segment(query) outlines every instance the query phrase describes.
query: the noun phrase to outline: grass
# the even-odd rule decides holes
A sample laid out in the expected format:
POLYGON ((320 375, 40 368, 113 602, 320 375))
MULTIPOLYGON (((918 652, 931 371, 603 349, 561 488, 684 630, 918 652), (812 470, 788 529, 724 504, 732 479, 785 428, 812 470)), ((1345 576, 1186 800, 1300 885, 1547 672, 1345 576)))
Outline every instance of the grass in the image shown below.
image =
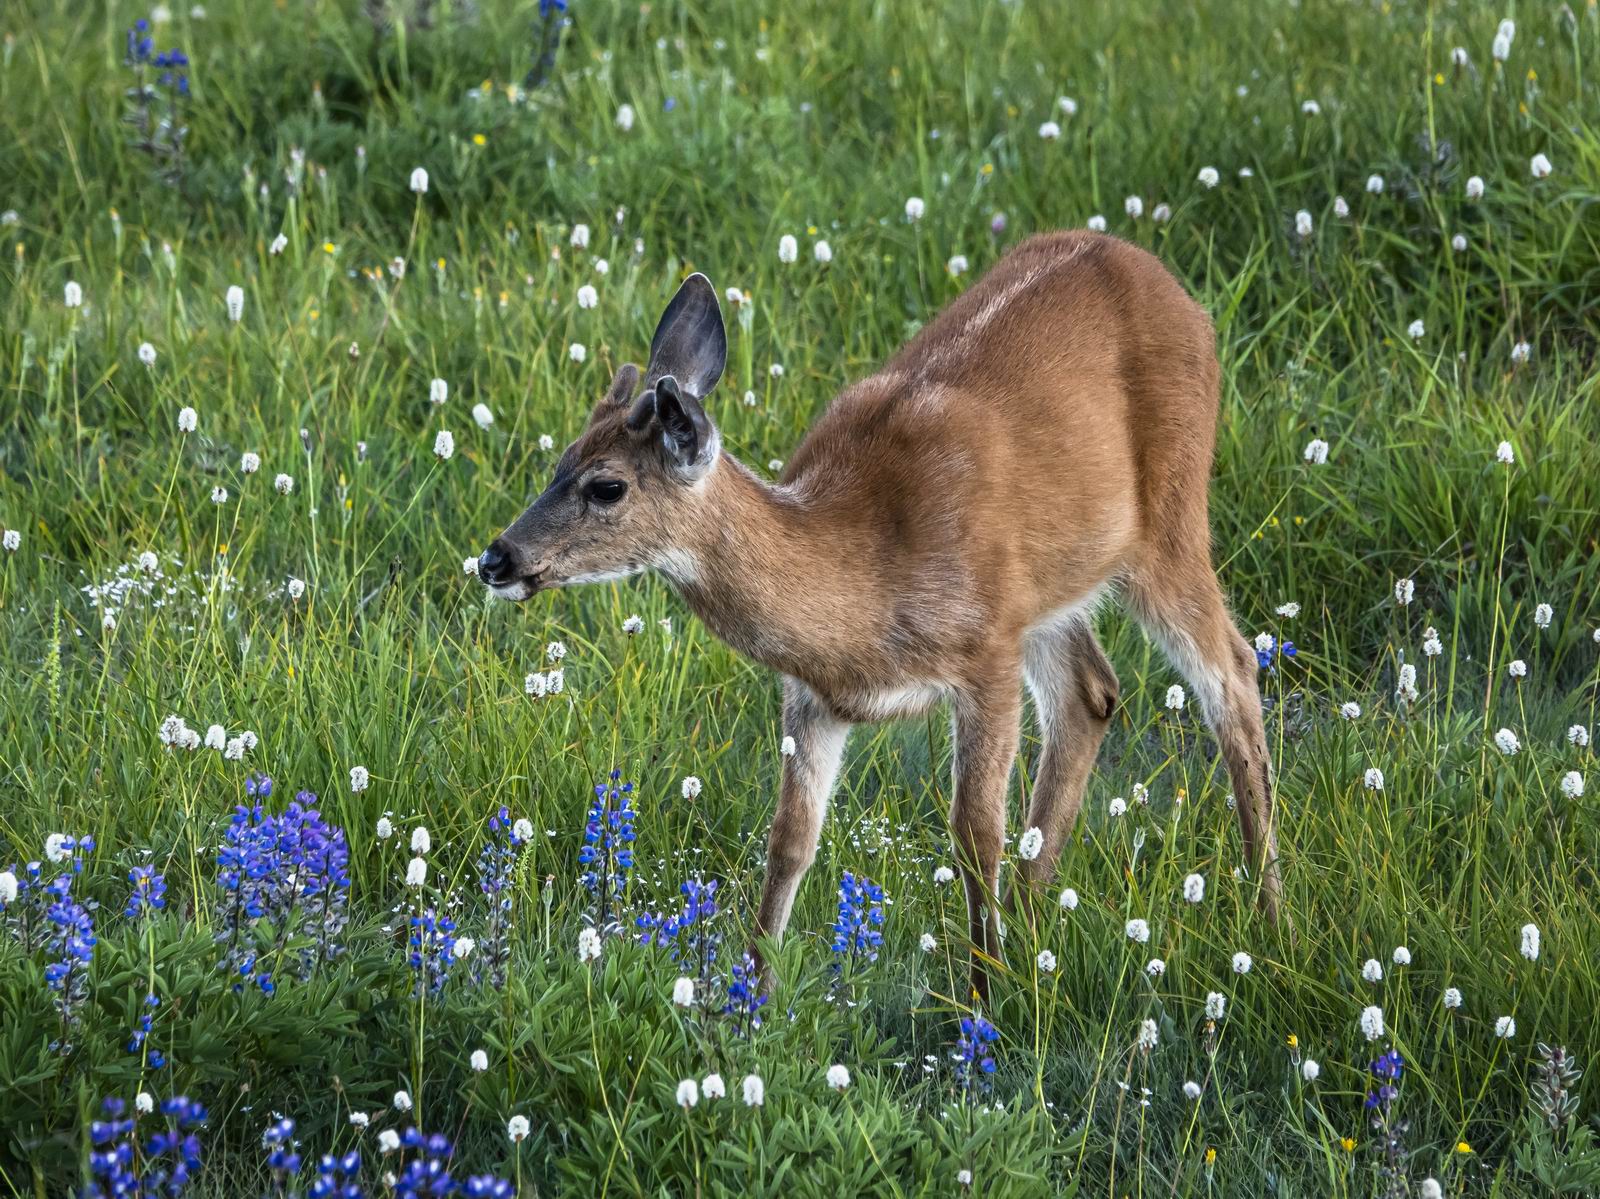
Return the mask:
MULTIPOLYGON (((1594 760, 1566 731, 1596 726, 1600 564, 1595 295, 1600 282, 1597 8, 1523 9, 1508 62, 1489 55, 1500 12, 1477 5, 1135 6, 801 4, 759 12, 727 0, 647 5, 577 0, 550 78, 513 99, 537 52, 538 16, 497 0, 374 28, 362 6, 210 4, 157 30, 192 58, 182 167, 130 144, 124 30, 142 11, 37 0, 0 18, 0 206, 16 210, 0 261, 0 525, 21 535, 0 568, 0 864, 35 860, 52 831, 95 838, 73 893, 100 902, 86 995, 65 1028, 44 977, 50 954, 0 940, 0 1194, 64 1195, 84 1177, 86 1130, 103 1096, 186 1094, 209 1107, 200 1195, 268 1189, 260 1136, 272 1112, 294 1117, 306 1159, 360 1146, 373 1179, 376 1131, 414 1121, 452 1137, 461 1168, 501 1173, 530 1194, 943 1194, 1033 1195, 1410 1194, 1431 1176, 1451 1195, 1580 1193, 1597 1188, 1587 1092, 1571 1120, 1537 1121, 1543 1042, 1586 1058, 1596 1046, 1600 947, 1592 805, 1560 787, 1594 760), (577 857, 592 785, 614 766, 638 783, 638 865, 627 912, 675 906, 685 877, 718 879, 724 968, 748 933, 778 771, 778 683, 716 643, 657 579, 586 588, 515 607, 493 603, 461 568, 538 490, 619 363, 643 357, 659 309, 690 268, 749 296, 729 311, 730 369, 712 404, 727 447, 758 469, 788 454, 832 394, 876 365, 1013 242, 1093 217, 1160 255, 1214 314, 1226 381, 1211 505, 1216 560, 1243 628, 1293 639, 1300 651, 1262 679, 1277 770, 1289 929, 1255 919, 1215 748, 1195 716, 1162 707, 1174 671, 1115 613, 1100 625, 1124 695, 1059 878, 1082 902, 1010 931, 989 1017, 1000 1030, 991 1092, 965 1094, 950 1070, 966 962, 959 889, 933 883, 947 850, 948 737, 939 719, 858 730, 759 1032, 672 1008, 668 953, 609 938, 598 963, 577 960, 586 904, 577 857), (261 930, 281 983, 269 997, 218 972, 216 850, 252 770, 278 780, 272 811, 303 787, 350 839, 347 951, 297 981, 298 942, 261 930), (483 940, 477 854, 501 805, 536 829, 516 864, 508 979, 414 998, 403 942, 418 892, 403 886, 412 828, 431 829, 429 898, 483 940), (889 894, 882 955, 836 988, 828 944, 843 871, 876 879, 889 894), (161 747, 166 714, 260 737, 242 761, 161 747), (1372 1126, 1368 1062, 1389 1043, 1407 1060, 1391 1120, 1372 1126), (149 862, 166 874, 168 909, 143 923, 122 917, 129 869, 149 862), (83 588, 140 573, 147 550, 174 591, 98 604, 83 588), (564 693, 535 701, 522 685, 553 639, 566 643, 564 693), (150 1040, 169 1064, 126 1049, 147 992, 161 996, 150 1040), (676 1084, 717 1071, 730 1095, 679 1111, 676 1084), (1381 1004, 1387 1035, 1369 1044, 1358 1017, 1381 1004), (1415 701, 1395 697, 1401 664, 1419 666, 1415 701), (765 1079, 764 1107, 741 1102, 746 1073, 765 1079), (1536 962, 1518 953, 1524 923, 1543 933, 1536 962), (1190 872, 1206 876, 1204 903, 1181 899, 1190 872), (800 238, 800 262, 778 262, 781 234, 800 238)), ((1012 793, 1019 811, 1038 747, 1027 742, 1012 793)))

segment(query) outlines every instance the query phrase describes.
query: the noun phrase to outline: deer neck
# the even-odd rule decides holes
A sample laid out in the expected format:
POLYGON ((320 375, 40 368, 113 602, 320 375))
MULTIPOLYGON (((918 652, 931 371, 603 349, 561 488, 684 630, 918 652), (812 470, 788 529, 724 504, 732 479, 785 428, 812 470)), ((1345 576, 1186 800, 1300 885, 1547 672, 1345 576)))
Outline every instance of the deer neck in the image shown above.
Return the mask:
POLYGON ((808 666, 824 666, 841 653, 838 643, 850 596, 865 597, 871 585, 845 558, 834 522, 804 487, 769 486, 726 453, 701 485, 700 519, 693 521, 685 545, 661 566, 698 617, 720 637, 746 656, 785 673, 804 676, 808 666))

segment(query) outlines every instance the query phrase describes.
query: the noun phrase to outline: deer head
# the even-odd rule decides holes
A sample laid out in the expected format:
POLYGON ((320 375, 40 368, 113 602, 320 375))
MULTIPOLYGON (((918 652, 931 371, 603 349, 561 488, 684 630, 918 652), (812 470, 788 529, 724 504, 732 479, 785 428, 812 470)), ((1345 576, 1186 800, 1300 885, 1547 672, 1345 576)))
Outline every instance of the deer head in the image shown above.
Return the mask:
POLYGON ((663 314, 653 338, 641 392, 639 368, 625 363, 594 410, 582 435, 566 449, 546 490, 488 548, 479 559, 479 576, 499 597, 521 601, 543 588, 620 578, 671 562, 684 526, 695 521, 702 482, 718 464, 721 440, 702 403, 723 372, 726 358, 726 336, 716 295, 708 279, 698 272, 685 280, 663 314))

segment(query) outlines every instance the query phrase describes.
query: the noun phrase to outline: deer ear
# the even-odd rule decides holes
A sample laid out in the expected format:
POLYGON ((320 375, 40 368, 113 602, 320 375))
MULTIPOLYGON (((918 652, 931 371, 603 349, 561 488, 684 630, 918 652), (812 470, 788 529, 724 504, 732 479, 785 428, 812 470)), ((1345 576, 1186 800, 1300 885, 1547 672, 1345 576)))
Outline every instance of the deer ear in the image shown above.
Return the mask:
POLYGON ((631 363, 624 363, 618 370, 602 402, 607 405, 618 405, 631 400, 639 382, 640 374, 638 367, 631 363))
POLYGON ((626 404, 632 399, 639 382, 640 374, 638 367, 630 363, 625 363, 618 370, 606 393, 596 405, 591 414, 591 423, 608 411, 617 406, 626 404))
POLYGON ((678 474, 687 481, 695 481, 709 473, 720 451, 719 434, 698 400, 681 389, 675 377, 669 374, 658 380, 654 389, 646 395, 653 398, 653 417, 669 459, 674 463, 678 474))
POLYGON ((704 399, 719 379, 725 366, 727 346, 725 331, 715 291, 705 275, 697 272, 685 280, 664 312, 654 334, 645 383, 648 388, 669 375, 674 378, 681 392, 698 400, 704 399))

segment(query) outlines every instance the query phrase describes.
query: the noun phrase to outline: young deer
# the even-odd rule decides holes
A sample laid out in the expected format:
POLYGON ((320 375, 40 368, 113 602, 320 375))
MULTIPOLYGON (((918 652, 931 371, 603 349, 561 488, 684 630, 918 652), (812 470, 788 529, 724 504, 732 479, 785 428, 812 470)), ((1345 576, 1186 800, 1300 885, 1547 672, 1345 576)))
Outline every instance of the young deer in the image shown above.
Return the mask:
POLYGON ((545 491, 481 556, 479 576, 498 596, 520 601, 545 588, 661 571, 708 627, 738 650, 784 675, 783 726, 795 749, 784 761, 756 932, 776 940, 785 930, 799 883, 813 860, 825 811, 852 724, 914 716, 948 699, 955 737, 951 826, 964 881, 978 989, 984 989, 983 958, 999 954, 996 896, 1009 778, 1018 749, 1023 684, 1032 692, 1043 749, 1026 823, 1043 831, 1043 852, 1019 866, 1026 880, 1047 881, 1079 810, 1087 780, 1118 697, 1118 681, 1091 625, 1100 600, 1118 595, 1187 680, 1220 744, 1235 792, 1247 863, 1260 873, 1262 907, 1275 917, 1279 895, 1270 770, 1253 651, 1232 623, 1210 560, 1207 493, 1218 407, 1218 365, 1209 318, 1153 255, 1112 237, 1071 231, 1029 238, 921 331, 885 368, 836 397, 770 486, 726 453, 703 403, 725 368, 726 338, 714 289, 700 273, 686 279, 659 321, 645 374, 624 364, 545 491))

